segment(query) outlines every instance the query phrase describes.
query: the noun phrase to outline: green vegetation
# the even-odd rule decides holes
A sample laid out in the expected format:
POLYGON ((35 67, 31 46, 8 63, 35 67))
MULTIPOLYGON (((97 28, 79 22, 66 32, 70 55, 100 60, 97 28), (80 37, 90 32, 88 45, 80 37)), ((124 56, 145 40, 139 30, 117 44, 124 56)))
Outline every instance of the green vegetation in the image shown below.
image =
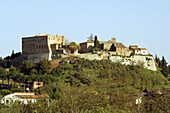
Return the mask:
POLYGON ((158 69, 159 67, 162 73, 166 78, 170 80, 170 65, 166 65, 168 64, 165 59, 163 55, 162 58, 162 60, 161 60, 156 56, 158 55, 155 55, 155 59, 158 67, 158 69))
POLYGON ((94 45, 94 49, 97 49, 95 50, 99 49, 99 42, 97 38, 97 36, 95 36, 94 45))
MULTIPOLYGON (((128 65, 130 66, 123 65, 119 63, 114 63, 109 60, 95 60, 91 61, 75 57, 72 57, 63 59, 59 66, 53 69, 50 69, 50 61, 44 60, 37 64, 33 64, 25 60, 19 68, 11 67, 8 72, 0 67, 0 79, 7 78, 12 79, 16 82, 21 83, 26 83, 26 81, 36 81, 36 80, 44 82, 44 87, 36 90, 36 94, 48 94, 51 100, 49 105, 42 100, 35 104, 23 105, 14 104, 9 107, 0 106, 0 112, 18 112, 68 112, 70 113, 77 112, 87 113, 92 112, 130 112, 128 113, 134 112, 169 112, 169 106, 170 104, 168 100, 169 96, 168 94, 161 95, 157 96, 155 92, 151 92, 146 98, 143 105, 139 106, 135 105, 135 95, 138 95, 140 91, 144 89, 148 89, 152 90, 154 87, 163 86, 168 86, 169 82, 167 78, 159 71, 153 72, 155 71, 147 70, 140 66, 128 65)), ((16 91, 12 86, 11 90, 9 87, 9 90, 16 91)), ((8 91, 3 91, 4 93, 8 93, 8 91)))
POLYGON ((87 36, 88 41, 93 41, 94 39, 92 32, 91 34, 88 38, 87 36))
POLYGON ((79 45, 74 42, 71 42, 69 45, 69 50, 72 52, 70 53, 74 53, 76 50, 80 50, 81 48, 79 45))

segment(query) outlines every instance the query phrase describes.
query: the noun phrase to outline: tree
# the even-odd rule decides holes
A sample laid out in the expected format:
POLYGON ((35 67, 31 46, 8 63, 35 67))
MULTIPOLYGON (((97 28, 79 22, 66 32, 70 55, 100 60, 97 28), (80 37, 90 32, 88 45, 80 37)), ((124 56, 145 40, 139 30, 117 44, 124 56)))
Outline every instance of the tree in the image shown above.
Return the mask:
POLYGON ((30 61, 28 61, 24 60, 22 63, 21 67, 20 68, 22 73, 27 74, 25 75, 30 75, 31 70, 36 66, 30 61))
POLYGON ((161 62, 162 72, 163 73, 165 77, 167 77, 169 72, 167 65, 167 63, 163 55, 161 62))
POLYGON ((170 65, 168 65, 169 75, 170 73, 170 65))
POLYGON ((94 39, 92 32, 90 36, 91 37, 87 37, 88 41, 93 41, 94 39))
POLYGON ((11 56, 13 56, 15 53, 13 49, 12 52, 11 56))
POLYGON ((39 74, 43 74, 47 73, 48 74, 49 73, 51 68, 51 64, 50 61, 43 59, 45 60, 41 60, 38 65, 39 74))
POLYGON ((80 50, 81 48, 79 45, 74 42, 71 42, 69 45, 69 50, 72 52, 70 53, 74 53, 76 50, 80 50))
POLYGON ((15 86, 15 82, 17 81, 17 77, 19 72, 15 67, 10 67, 9 73, 14 82, 14 88, 15 86))
POLYGON ((2 84, 5 84, 3 82, 5 78, 6 78, 8 73, 5 69, 1 68, 0 69, 0 77, 2 81, 2 84))
POLYGON ((11 78, 11 74, 8 72, 7 76, 6 76, 8 80, 8 84, 9 86, 9 81, 11 78))
POLYGON ((19 82, 19 87, 22 81, 22 83, 24 83, 26 79, 24 74, 22 73, 18 73, 17 78, 16 76, 17 80, 16 78, 17 82, 19 82))
POLYGON ((38 74, 38 71, 34 68, 30 70, 29 75, 33 75, 38 74))
POLYGON ((67 39, 65 39, 65 44, 69 44, 71 42, 67 39))
POLYGON ((94 45, 95 48, 99 48, 99 42, 97 38, 97 36, 95 36, 94 45))
POLYGON ((157 64, 159 64, 160 60, 157 56, 158 55, 155 55, 155 59, 157 64))
POLYGON ((165 68, 167 68, 167 63, 163 55, 162 57, 162 62, 161 60, 162 64, 162 69, 165 68))

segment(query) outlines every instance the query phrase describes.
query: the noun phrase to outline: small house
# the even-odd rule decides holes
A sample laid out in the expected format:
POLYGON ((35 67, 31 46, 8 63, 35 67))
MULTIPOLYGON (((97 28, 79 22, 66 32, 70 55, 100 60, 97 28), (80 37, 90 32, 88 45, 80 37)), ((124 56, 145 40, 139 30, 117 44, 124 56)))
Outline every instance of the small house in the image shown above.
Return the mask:
POLYGON ((36 103, 38 99, 42 99, 40 98, 45 99, 48 101, 49 97, 47 94, 39 95, 35 95, 35 93, 33 92, 15 92, 11 94, 9 94, 5 96, 1 99, 1 104, 8 105, 10 105, 14 103, 14 102, 18 102, 19 104, 23 104, 36 103))
POLYGON ((136 45, 130 45, 129 48, 131 50, 137 55, 147 55, 148 53, 147 54, 147 49, 145 48, 138 48, 138 46, 136 45))

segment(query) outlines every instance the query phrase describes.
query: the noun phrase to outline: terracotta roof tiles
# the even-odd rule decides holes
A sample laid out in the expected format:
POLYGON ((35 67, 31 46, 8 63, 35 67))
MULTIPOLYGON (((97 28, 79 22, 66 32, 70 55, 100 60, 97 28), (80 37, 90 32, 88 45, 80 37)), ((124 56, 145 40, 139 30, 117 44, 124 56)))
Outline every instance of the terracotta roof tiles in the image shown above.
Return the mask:
POLYGON ((15 95, 20 97, 23 98, 46 98, 50 97, 46 94, 42 94, 44 95, 15 95))

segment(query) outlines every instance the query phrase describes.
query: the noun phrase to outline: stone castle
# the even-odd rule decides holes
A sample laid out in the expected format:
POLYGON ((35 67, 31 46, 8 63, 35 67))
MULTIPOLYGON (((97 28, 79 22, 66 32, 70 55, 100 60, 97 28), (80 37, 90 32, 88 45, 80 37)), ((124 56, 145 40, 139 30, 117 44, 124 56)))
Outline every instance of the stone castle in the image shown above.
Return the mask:
MULTIPOLYGON (((128 47, 124 46, 122 43, 116 42, 116 38, 112 38, 112 40, 106 41, 99 41, 99 46, 100 50, 103 50, 111 52, 119 55, 126 56, 130 56, 133 51, 135 53, 133 54, 147 55, 147 49, 145 48, 138 48, 138 46, 136 45, 131 45, 128 47)), ((94 41, 89 41, 81 43, 80 44, 81 48, 80 53, 88 53, 93 52, 94 45, 94 41)))
POLYGON ((31 61, 35 63, 39 63, 38 62, 43 59, 52 60, 53 56, 54 58, 56 54, 57 56, 57 51, 62 51, 62 54, 64 50, 63 47, 65 44, 65 37, 63 36, 54 36, 46 34, 40 34, 42 35, 37 35, 30 37, 23 37, 22 40, 22 55, 27 57, 27 60, 31 61))
MULTIPOLYGON (((75 55, 86 59, 93 60, 95 59, 99 60, 104 59, 108 59, 112 61, 113 62, 120 62, 123 64, 129 65, 134 64, 136 65, 140 63, 143 63, 145 68, 156 71, 157 70, 155 64, 154 59, 153 57, 148 55, 147 50, 146 48, 140 48, 139 49, 137 45, 131 45, 127 47, 121 43, 116 41, 116 38, 112 38, 111 40, 107 41, 99 41, 99 45, 100 51, 95 51, 94 48, 94 41, 89 41, 80 43, 81 50, 78 51, 79 53, 75 55)), ((59 58, 56 56, 60 55, 62 59, 62 57, 66 57, 71 54, 67 51, 66 47, 65 40, 64 36, 57 36, 59 35, 54 36, 46 34, 40 34, 35 36, 27 37, 22 37, 22 56, 24 56, 24 60, 32 61, 34 63, 38 63, 39 61, 43 59, 52 60, 59 58)))

